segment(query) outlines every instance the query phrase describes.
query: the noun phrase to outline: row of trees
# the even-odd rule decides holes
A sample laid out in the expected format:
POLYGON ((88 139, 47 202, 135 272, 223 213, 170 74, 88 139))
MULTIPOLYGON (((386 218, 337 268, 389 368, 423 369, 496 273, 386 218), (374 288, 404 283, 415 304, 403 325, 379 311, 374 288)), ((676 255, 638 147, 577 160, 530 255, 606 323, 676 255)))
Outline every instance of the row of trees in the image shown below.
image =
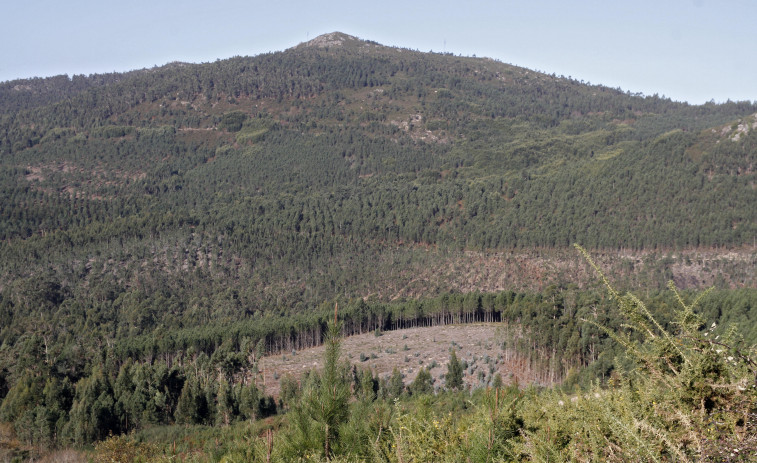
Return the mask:
POLYGON ((30 445, 52 448, 69 445, 82 446, 114 434, 126 433, 147 427, 174 423, 185 424, 227 425, 236 420, 253 420, 276 412, 276 405, 270 397, 265 397, 256 385, 255 354, 248 350, 234 351, 222 346, 212 357, 201 355, 194 358, 192 362, 171 365, 159 360, 151 363, 128 360, 117 367, 112 357, 98 358, 92 362, 76 381, 43 363, 36 368, 27 368, 8 390, 0 407, 0 420, 13 423, 19 438, 30 445))
MULTIPOLYGON (((108 354, 93 363, 75 384, 68 376, 58 374, 44 364, 38 368, 28 367, 6 393, 0 409, 0 420, 13 423, 19 438, 25 443, 47 449, 70 445, 81 446, 103 439, 112 434, 119 434, 154 426, 173 424, 224 426, 240 421, 252 421, 275 413, 282 407, 293 410, 293 419, 304 427, 302 433, 323 435, 318 440, 325 443, 326 453, 347 413, 347 401, 353 395, 360 400, 370 402, 377 399, 432 393, 435 389, 429 372, 423 369, 408 387, 396 367, 390 379, 377 377, 369 370, 351 369, 340 361, 341 322, 331 320, 327 327, 324 371, 308 373, 301 385, 289 377, 282 379, 282 391, 278 404, 259 387, 256 363, 261 354, 262 342, 255 351, 247 339, 236 349, 226 342, 209 357, 202 353, 187 361, 169 364, 159 360, 150 363, 127 360, 116 369, 117 361, 108 354), (314 430, 310 421, 318 423, 324 428, 314 430)), ((460 390, 463 385, 463 367, 453 351, 449 361, 446 387, 460 390)))
MULTIPOLYGON (((262 319, 228 325, 211 325, 199 329, 171 331, 157 329, 150 336, 90 339, 91 344, 66 336, 56 337, 53 330, 5 338, 2 351, 5 368, 0 383, 3 396, 0 419, 14 423, 19 435, 28 442, 51 446, 74 442, 78 445, 103 438, 108 434, 174 423, 223 425, 274 413, 281 404, 272 403, 256 381, 255 363, 263 351, 277 352, 314 346, 324 339, 331 350, 336 337, 379 329, 391 329, 394 320, 402 320, 401 327, 422 326, 447 322, 451 315, 457 322, 482 321, 484 313, 504 322, 504 347, 523 356, 535 368, 544 370, 545 382, 583 383, 597 377, 608 379, 618 367, 614 359, 618 349, 601 326, 619 329, 624 320, 611 310, 613 302, 596 293, 554 289, 538 294, 511 293, 448 295, 429 300, 373 305, 359 299, 343 303, 336 334, 328 304, 307 316, 262 319)), ((717 332, 725 333, 728 326, 755 326, 755 291, 714 292, 701 302, 701 314, 723 325, 717 332)), ((396 370, 391 378, 379 378, 368 372, 340 368, 338 375, 349 380, 353 394, 382 398, 401 397, 406 386, 396 370)), ((316 394, 320 376, 314 375, 299 385, 286 378, 282 379, 282 404, 288 409, 304 394, 316 394)), ((673 327, 670 309, 676 302, 675 295, 651 295, 653 314, 663 327, 673 327)), ((453 352, 447 367, 446 388, 460 388, 462 366, 453 352)), ((427 370, 422 370, 408 389, 412 395, 437 390, 427 370)), ((747 329, 743 331, 747 341, 757 339, 757 334, 747 329)), ((53 287, 47 289, 50 295, 61 289, 53 287)))
MULTIPOLYGON (((454 392, 455 359, 452 353, 446 378, 449 390, 433 393, 420 372, 413 384, 411 398, 375 395, 371 374, 362 375, 355 401, 347 401, 350 379, 339 366, 339 329, 336 321, 330 321, 324 370, 312 373, 281 422, 272 428, 270 424, 253 424, 225 434, 222 444, 216 441, 214 451, 195 452, 192 457, 201 461, 219 458, 259 461, 290 460, 399 462, 406 461, 468 461, 621 460, 749 460, 757 448, 753 437, 757 424, 752 414, 757 393, 752 385, 757 368, 753 359, 755 345, 741 342, 736 334, 713 337, 716 330, 697 313, 697 303, 707 298, 700 294, 691 301, 671 286, 676 308, 666 312, 676 320, 671 329, 664 328, 652 301, 646 303, 632 293, 622 294, 608 284, 608 292, 615 304, 614 315, 623 318, 623 326, 614 330, 602 325, 623 350, 618 359, 620 369, 605 385, 573 390, 504 387, 500 384, 470 393, 454 392)), ((97 446, 95 456, 112 455, 112 449, 136 447, 158 460, 178 457, 174 446, 162 451, 120 437, 97 446)))

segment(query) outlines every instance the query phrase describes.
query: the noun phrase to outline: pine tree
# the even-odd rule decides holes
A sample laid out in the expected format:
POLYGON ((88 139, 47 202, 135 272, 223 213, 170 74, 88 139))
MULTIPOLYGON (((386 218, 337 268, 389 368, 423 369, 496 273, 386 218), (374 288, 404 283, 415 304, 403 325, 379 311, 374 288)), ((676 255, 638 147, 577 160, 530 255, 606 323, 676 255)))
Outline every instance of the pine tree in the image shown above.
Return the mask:
POLYGON ((502 379, 502 377, 500 373, 496 373, 493 380, 492 384, 492 388, 497 390, 505 388, 504 387, 504 383, 502 379))
POLYGON ((446 381, 446 387, 449 389, 461 390, 464 386, 463 377, 463 370, 462 365, 458 359, 454 350, 452 350, 447 367, 447 372, 445 377, 446 381))
POLYGON ((115 402, 112 395, 112 388, 107 378, 99 367, 96 367, 91 376, 81 379, 76 385, 76 397, 73 403, 68 424, 69 435, 76 445, 84 445, 102 439, 112 432, 118 432, 118 422, 115 412, 115 402))
POLYGON ((307 384, 303 389, 303 394, 299 403, 293 410, 292 421, 296 429, 293 445, 297 451, 303 453, 309 450, 321 450, 326 459, 330 459, 334 452, 334 443, 338 440, 338 427, 348 419, 348 402, 350 394, 347 375, 339 366, 339 362, 341 347, 341 325, 338 321, 335 307, 334 321, 329 323, 325 346, 324 368, 320 376, 313 372, 307 380, 307 384))
POLYGON ((193 377, 188 377, 184 384, 176 406, 175 419, 178 424, 199 424, 207 421, 209 412, 206 397, 204 393, 199 386, 197 379, 193 377))
POLYGON ((283 376, 280 382, 280 399, 284 408, 288 409, 294 404, 295 404, 300 395, 300 387, 298 383, 291 374, 288 373, 283 376))
POLYGON ((191 380, 187 379, 183 387, 179 397, 175 414, 175 419, 178 424, 193 424, 197 422, 196 411, 194 396, 193 384, 191 380))
POLYGON ((329 324, 326 345, 324 368, 320 387, 315 396, 318 400, 317 402, 309 401, 308 406, 312 417, 324 428, 324 454, 327 459, 332 455, 332 443, 338 436, 338 426, 346 420, 348 415, 348 408, 349 390, 346 381, 339 369, 339 361, 341 350, 341 325, 337 318, 337 309, 335 306, 334 321, 329 324))
POLYGON ((362 370, 362 374, 360 376, 360 392, 359 396, 363 401, 368 402, 372 402, 377 398, 376 390, 377 386, 377 382, 374 378, 372 371, 370 369, 362 370))
POLYGON ((260 414, 260 394, 258 388, 253 384, 247 384, 249 385, 240 386, 241 390, 239 392, 239 411, 249 420, 254 421, 260 414))
POLYGON ((231 387, 226 379, 222 378, 219 382, 219 385, 217 395, 217 414, 216 423, 226 426, 230 424, 234 414, 234 399, 231 387))
POLYGON ((418 373, 415 379, 412 383, 409 388, 413 395, 430 394, 434 393, 433 384, 433 379, 429 371, 425 368, 421 368, 418 373))
POLYGON ((400 397, 404 391, 405 387, 402 376, 400 372, 397 367, 394 367, 389 381, 387 393, 388 398, 392 399, 400 397))

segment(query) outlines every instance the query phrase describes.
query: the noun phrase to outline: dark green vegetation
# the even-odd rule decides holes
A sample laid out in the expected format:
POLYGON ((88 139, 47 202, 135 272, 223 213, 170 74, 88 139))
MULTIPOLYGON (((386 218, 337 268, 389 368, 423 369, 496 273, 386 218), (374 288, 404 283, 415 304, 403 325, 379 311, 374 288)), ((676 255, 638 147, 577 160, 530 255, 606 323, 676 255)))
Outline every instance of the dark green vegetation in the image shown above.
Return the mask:
POLYGON ((670 284, 675 307, 667 312, 676 328, 669 330, 650 311, 651 307, 631 293, 622 295, 608 283, 608 294, 613 300, 612 314, 623 322, 622 328, 612 329, 595 321, 589 322, 610 336, 622 349, 618 368, 603 388, 595 386, 574 392, 505 387, 496 378, 491 387, 468 393, 455 392, 454 370, 457 360, 452 350, 446 391, 434 394, 434 385, 425 367, 406 389, 396 369, 390 380, 377 380, 368 369, 350 375, 348 365, 339 366, 338 322, 330 322, 323 374, 312 372, 288 398, 291 408, 283 420, 238 424, 225 431, 222 445, 211 443, 215 430, 172 427, 127 438, 112 438, 96 446, 95 461, 126 461, 135 454, 162 461, 373 461, 377 462, 438 461, 754 461, 757 449, 757 349, 732 332, 722 337, 696 313, 697 303, 709 297, 705 291, 690 302, 670 284), (346 400, 351 387, 354 399, 346 400), (184 443, 176 449, 176 439, 184 443))
POLYGON ((579 368, 606 379, 614 370, 614 349, 606 333, 582 318, 616 329, 619 325, 602 293, 587 288, 586 267, 565 247, 576 241, 609 255, 622 248, 628 257, 616 261, 623 285, 645 284, 666 328, 673 302, 656 292, 672 276, 673 265, 698 267, 679 283, 689 287, 715 280, 722 287, 702 303, 707 319, 755 327, 755 257, 742 249, 755 243, 757 220, 755 105, 747 102, 693 106, 542 74, 494 61, 389 48, 338 35, 339 46, 302 46, 279 53, 193 65, 177 63, 149 70, 103 76, 39 79, 0 84, 0 393, 0 420, 12 422, 24 441, 42 446, 82 445, 114 433, 171 423, 226 424, 274 413, 276 406, 254 385, 255 359, 262 353, 320 344, 335 300, 343 301, 344 334, 422 324, 480 320, 519 322, 534 336, 522 351, 549 361, 558 376, 580 383, 579 368), (507 273, 512 279, 478 290, 479 276, 457 281, 461 261, 479 269, 493 255, 508 265, 486 270, 507 273), (696 249, 734 250, 735 257, 699 259, 696 249), (561 270, 545 278, 541 270, 555 263, 561 270))

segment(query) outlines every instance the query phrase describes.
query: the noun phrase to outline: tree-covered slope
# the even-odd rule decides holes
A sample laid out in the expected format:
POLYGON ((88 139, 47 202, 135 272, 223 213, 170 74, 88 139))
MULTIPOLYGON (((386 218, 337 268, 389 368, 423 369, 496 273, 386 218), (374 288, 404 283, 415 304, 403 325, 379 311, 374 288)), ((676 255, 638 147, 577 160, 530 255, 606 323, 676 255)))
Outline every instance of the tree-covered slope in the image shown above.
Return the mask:
POLYGON ((85 280, 103 277, 122 288, 133 287, 136 273, 187 279, 196 268, 262 286, 253 304, 269 305, 270 291, 286 274, 285 303, 312 302, 338 294, 363 295, 386 292, 374 269, 411 268, 421 254, 443 250, 489 252, 516 249, 560 249, 576 241, 595 248, 646 250, 750 245, 755 241, 755 105, 745 103, 693 106, 543 74, 495 61, 391 48, 334 33, 283 52, 194 65, 178 63, 124 74, 8 82, 0 90, 0 190, 2 272, 7 282, 34 275, 47 267, 60 274, 71 261, 88 269, 60 276, 72 289, 85 280))
MULTIPOLYGON (((489 264, 488 272, 507 273, 509 280, 483 289, 531 288, 572 280, 569 245, 575 241, 599 250, 632 250, 631 275, 648 253, 658 250, 752 246, 757 232, 755 173, 755 105, 748 103, 694 106, 547 75, 491 60, 390 48, 335 32, 283 52, 197 64, 175 63, 152 69, 112 75, 8 82, 0 85, 0 257, 1 289, 15 306, 23 305, 17 289, 45 277, 65 290, 65 298, 88 303, 96 313, 123 295, 164 293, 182 318, 192 304, 223 312, 213 299, 229 290, 235 291, 227 316, 261 310, 298 311, 336 296, 363 297, 433 296, 454 287, 470 290, 482 286, 476 271, 463 283, 454 268, 489 264), (550 276, 542 278, 547 262, 561 262, 550 276)), ((734 260, 698 259, 682 283, 695 286, 718 279, 733 286, 755 285, 753 258, 747 253, 734 260)), ((162 304, 142 328, 151 329, 166 321, 162 304)))
MULTIPOLYGON (((588 272, 568 246, 575 241, 596 250, 626 286, 658 287, 671 277, 684 286, 754 287, 757 282, 754 241, 757 234, 756 105, 746 102, 694 106, 544 74, 496 61, 391 48, 335 32, 282 52, 196 64, 179 63, 121 74, 33 79, 0 84, 0 394, 25 381, 42 390, 47 379, 60 381, 72 406, 74 384, 84 380, 93 391, 117 377, 128 357, 151 365, 155 360, 189 362, 263 338, 272 350, 319 336, 326 301, 342 300, 354 309, 353 326, 389 327, 464 313, 471 319, 502 316, 505 305, 446 293, 513 290, 526 294, 585 286, 588 272), (410 298, 444 300, 426 308, 410 298)), ((511 311, 513 319, 541 320, 548 295, 539 295, 539 304, 511 311)), ((554 339, 570 340, 571 316, 555 316, 554 339)), ((752 304, 746 302, 740 315, 721 313, 717 317, 750 320, 752 304)), ((585 364, 591 342, 584 344, 571 365, 585 364)))
MULTIPOLYGON (((577 240, 596 247, 737 246, 751 241, 755 233, 749 202, 754 200, 753 104, 691 106, 546 75, 489 60, 423 53, 384 47, 337 34, 331 41, 323 40, 278 53, 198 65, 174 65, 116 76, 90 77, 85 84, 56 92, 50 104, 29 104, 30 109, 7 112, 2 119, 3 186, 6 193, 3 239, 26 239, 45 232, 60 231, 151 211, 159 215, 180 211, 215 225, 231 217, 244 223, 251 214, 232 209, 235 202, 265 211, 254 222, 279 222, 288 232, 312 228, 302 210, 323 212, 323 225, 344 236, 489 249, 518 246, 563 246, 577 240), (742 122, 742 137, 720 136, 722 128, 742 122), (30 200, 43 206, 22 214, 30 200), (363 205, 331 201, 339 195, 363 205), (272 211, 266 207, 270 201, 286 203, 272 211), (703 219, 692 225, 690 216, 703 219)), ((1 101, 4 108, 15 107, 13 95, 36 94, 32 86, 9 83, 1 101)))

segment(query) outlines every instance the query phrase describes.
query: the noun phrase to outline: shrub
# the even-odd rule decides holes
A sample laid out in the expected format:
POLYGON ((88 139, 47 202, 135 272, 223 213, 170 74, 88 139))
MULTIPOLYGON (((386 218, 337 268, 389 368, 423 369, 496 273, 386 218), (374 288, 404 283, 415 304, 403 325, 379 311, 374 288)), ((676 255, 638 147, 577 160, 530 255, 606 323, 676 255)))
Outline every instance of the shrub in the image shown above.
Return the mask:
POLYGON ((92 459, 94 463, 120 463, 143 462, 154 461, 158 453, 158 449, 153 445, 146 443, 141 443, 135 442, 125 436, 111 436, 95 445, 94 454, 92 459))
POLYGON ((525 422, 541 422, 547 426, 524 432, 523 452, 534 460, 571 458, 581 460, 717 461, 739 458, 738 454, 755 456, 757 440, 752 438, 757 430, 754 409, 757 398, 754 381, 757 371, 754 346, 746 346, 732 333, 715 339, 705 330, 703 321, 693 310, 707 290, 688 305, 673 284, 668 285, 680 304, 674 315, 675 331, 668 331, 652 316, 645 303, 631 293, 622 295, 613 288, 585 250, 578 248, 597 272, 626 322, 622 331, 612 331, 592 320, 588 320, 624 347, 627 367, 613 375, 607 388, 594 387, 589 393, 568 397, 556 391, 551 391, 528 403, 524 411, 525 422))

